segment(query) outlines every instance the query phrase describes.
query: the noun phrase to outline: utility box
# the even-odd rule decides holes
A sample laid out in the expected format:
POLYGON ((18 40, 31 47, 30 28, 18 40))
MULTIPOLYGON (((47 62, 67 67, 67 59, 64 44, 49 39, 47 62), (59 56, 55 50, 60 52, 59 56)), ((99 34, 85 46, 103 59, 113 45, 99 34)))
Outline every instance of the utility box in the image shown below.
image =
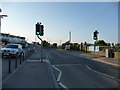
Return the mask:
POLYGON ((108 49, 107 50, 106 48, 105 55, 108 59, 109 56, 108 55, 108 49))
POLYGON ((106 57, 109 58, 114 58, 114 53, 113 49, 106 49, 106 57))

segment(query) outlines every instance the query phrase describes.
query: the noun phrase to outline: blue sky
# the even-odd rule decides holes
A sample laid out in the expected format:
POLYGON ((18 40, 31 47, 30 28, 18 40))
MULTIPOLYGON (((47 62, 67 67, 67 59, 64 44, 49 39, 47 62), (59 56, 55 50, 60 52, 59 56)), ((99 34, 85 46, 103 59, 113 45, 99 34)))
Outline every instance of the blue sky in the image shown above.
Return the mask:
MULTIPOLYGON (((42 38, 52 43, 56 42, 59 44, 61 39, 62 43, 68 40, 69 36, 69 31, 73 32, 72 33, 72 42, 76 42, 79 43, 87 41, 87 42, 92 43, 93 43, 93 32, 96 30, 100 31, 99 32, 99 38, 100 40, 104 40, 107 42, 113 43, 117 43, 118 41, 118 9, 117 2, 15 2, 6 2, 2 3, 2 14, 6 14, 9 16, 6 18, 2 19, 2 33, 9 33, 14 35, 18 35, 26 37, 29 41, 35 41, 35 25, 39 20, 44 25, 45 29, 44 35, 42 38)), ((39 41, 38 38, 37 41, 39 41)))

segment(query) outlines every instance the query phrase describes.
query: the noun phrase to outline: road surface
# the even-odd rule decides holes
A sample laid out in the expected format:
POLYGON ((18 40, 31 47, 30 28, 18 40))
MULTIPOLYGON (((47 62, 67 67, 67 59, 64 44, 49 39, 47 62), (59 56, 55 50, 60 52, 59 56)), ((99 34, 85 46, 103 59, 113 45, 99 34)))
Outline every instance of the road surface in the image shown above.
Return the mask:
MULTIPOLYGON (((118 67, 115 67, 110 65, 95 61, 85 58, 87 57, 82 57, 78 55, 77 55, 73 52, 72 51, 68 51, 60 49, 46 49, 44 50, 51 64, 54 71, 54 73, 56 77, 56 80, 60 83, 58 84, 64 88, 118 88, 118 82, 120 81, 118 77, 118 67)), ((78 54, 80 54, 79 52, 78 54)))

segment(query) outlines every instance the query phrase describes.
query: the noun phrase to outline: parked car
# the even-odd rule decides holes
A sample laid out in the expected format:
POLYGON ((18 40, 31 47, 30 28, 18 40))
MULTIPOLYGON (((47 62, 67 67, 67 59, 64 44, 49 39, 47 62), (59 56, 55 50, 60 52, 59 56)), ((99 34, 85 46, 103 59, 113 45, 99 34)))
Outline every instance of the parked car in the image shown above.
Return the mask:
POLYGON ((1 50, 2 56, 8 56, 9 54, 14 56, 21 55, 23 51, 22 46, 23 45, 17 44, 8 44, 3 48, 1 50))
POLYGON ((66 45, 65 48, 65 50, 70 50, 70 45, 66 45))
POLYGON ((23 48, 29 47, 28 46, 28 44, 26 43, 21 43, 22 47, 23 48))

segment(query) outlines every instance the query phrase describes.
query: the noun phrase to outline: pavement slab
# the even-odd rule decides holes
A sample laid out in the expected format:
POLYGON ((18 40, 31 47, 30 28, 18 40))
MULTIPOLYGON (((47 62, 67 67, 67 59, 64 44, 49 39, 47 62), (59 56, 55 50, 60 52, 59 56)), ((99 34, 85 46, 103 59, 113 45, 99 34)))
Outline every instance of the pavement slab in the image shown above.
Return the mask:
POLYGON ((17 70, 19 71, 17 71, 4 83, 3 84, 3 88, 51 88, 51 81, 49 75, 47 63, 43 62, 43 63, 38 62, 40 63, 36 62, 26 62, 22 67, 17 70))

